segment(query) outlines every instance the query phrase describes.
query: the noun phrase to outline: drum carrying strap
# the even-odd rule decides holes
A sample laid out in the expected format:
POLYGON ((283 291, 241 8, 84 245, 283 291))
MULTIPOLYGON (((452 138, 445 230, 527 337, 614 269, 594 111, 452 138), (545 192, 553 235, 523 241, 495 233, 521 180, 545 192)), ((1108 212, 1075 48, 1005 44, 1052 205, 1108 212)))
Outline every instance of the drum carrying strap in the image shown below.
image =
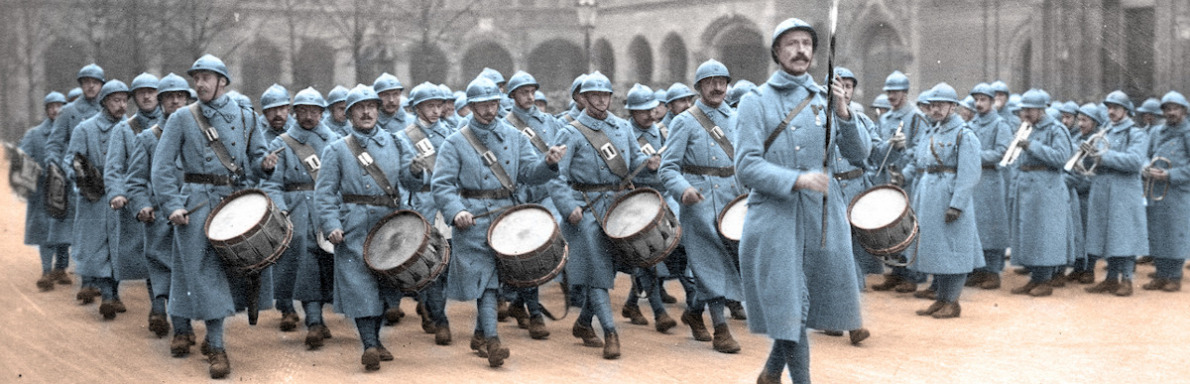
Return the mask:
POLYGON ((404 131, 414 144, 415 149, 418 151, 419 156, 423 157, 426 161, 426 168, 431 171, 435 168, 436 155, 436 151, 433 144, 423 130, 425 128, 422 124, 420 120, 406 127, 404 131))
POLYGON ((515 189, 515 185, 505 170, 500 164, 494 153, 489 150, 475 135, 471 130, 469 126, 465 126, 459 131, 481 158, 484 163, 496 177, 501 184, 503 188, 510 192, 515 189))
POLYGON ((127 121, 128 125, 135 134, 139 134, 142 130, 142 129, 139 122, 136 117, 137 116, 131 116, 127 121))
POLYGON ((544 153, 548 152, 548 146, 540 136, 526 123, 515 114, 517 113, 509 113, 508 120, 515 128, 527 137, 528 137, 531 143, 540 153, 544 153))
POLYGON ((301 160, 304 167, 308 173, 312 180, 317 180, 317 176, 321 165, 320 160, 316 152, 312 146, 305 144, 299 142, 287 133, 284 133, 279 136, 295 153, 301 160))
POLYGON ((663 123, 659 122, 657 124, 658 127, 663 140, 667 140, 669 132, 669 131, 668 127, 663 123))
POLYGON ((570 125, 576 128, 597 151, 606 164, 611 172, 622 179, 626 178, 629 174, 628 165, 625 161, 621 161, 618 151, 604 132, 590 129, 577 120, 573 120, 570 125))
POLYGON ((344 140, 346 145, 356 158, 359 163, 372 178, 384 190, 385 194, 395 201, 399 201, 399 191, 394 188, 372 157, 358 142, 353 135, 348 135, 344 140))
POLYGON ((796 116, 808 105, 813 98, 813 94, 808 94, 785 118, 777 127, 766 139, 763 146, 764 150, 763 153, 767 153, 767 151, 775 141, 796 116))
POLYGON ((163 135, 163 130, 158 123, 150 128, 150 131, 155 135, 158 140, 163 135))
POLYGON ((723 150, 730 160, 734 160, 734 149, 732 144, 719 126, 714 124, 706 114, 701 109, 696 106, 688 109, 695 118, 711 137, 723 150))
POLYGON ((647 156, 651 156, 655 154, 656 150, 646 138, 642 134, 642 136, 637 137, 637 141, 640 148, 641 152, 647 156))
MULTIPOLYGON (((207 138, 209 147, 215 152, 216 156, 222 165, 237 176, 243 176, 244 170, 234 163, 228 151, 219 138, 217 129, 213 127, 205 116, 201 114, 199 103, 195 102, 189 106, 190 112, 206 138, 207 138)), ((245 124, 244 130, 253 129, 245 124)))

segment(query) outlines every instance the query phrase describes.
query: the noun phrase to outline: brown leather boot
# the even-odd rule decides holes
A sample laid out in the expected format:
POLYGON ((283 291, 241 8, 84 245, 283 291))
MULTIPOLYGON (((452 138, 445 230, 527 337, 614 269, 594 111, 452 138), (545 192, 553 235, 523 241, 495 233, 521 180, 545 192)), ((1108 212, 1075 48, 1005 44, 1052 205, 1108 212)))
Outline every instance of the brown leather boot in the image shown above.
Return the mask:
POLYGON ((487 357, 486 344, 486 340, 482 331, 476 330, 473 335, 470 342, 470 349, 476 352, 479 357, 487 357))
POLYGON ((416 310, 419 315, 421 319, 421 326, 424 333, 431 334, 436 334, 437 331, 436 326, 429 313, 423 304, 419 302, 416 310))
POLYGON ((175 334, 170 344, 171 355, 176 358, 186 357, 190 352, 190 347, 195 344, 195 334, 175 334))
POLYGON ((324 345, 324 340, 323 333, 321 329, 326 327, 322 324, 315 324, 307 328, 308 330, 305 340, 305 344, 309 350, 316 350, 320 348, 324 345))
POLYGON ((509 311, 509 316, 515 319, 517 323, 518 328, 523 329, 528 329, 529 326, 530 316, 524 304, 510 306, 509 311))
POLYGON ((400 322, 401 318, 405 316, 404 312, 398 307, 391 307, 386 309, 383 313, 383 317, 385 321, 385 325, 391 326, 396 324, 400 322))
POLYGON ((376 371, 380 369, 380 361, 379 352, 376 347, 372 347, 365 350, 361 357, 361 363, 364 367, 366 371, 376 371))
POLYGON ((82 287, 79 291, 76 296, 76 300, 81 300, 81 305, 87 305, 93 303, 95 298, 101 296, 99 289, 94 287, 82 287))
POLYGON ((643 315, 637 305, 625 305, 622 309, 622 317, 629 319, 631 324, 638 325, 648 325, 648 321, 643 315))
POLYGON ((1052 295, 1053 291, 1053 285, 1045 283, 1041 283, 1036 286, 1027 292, 1029 296, 1036 297, 1043 297, 1052 295))
POLYGON ((1130 296, 1133 294, 1133 290, 1132 281, 1128 279, 1122 279, 1116 289, 1112 293, 1117 296, 1124 297, 1130 296))
POLYGON ((1093 270, 1084 271, 1080 272, 1079 277, 1078 275, 1077 282, 1080 284, 1093 284, 1095 279, 1095 274, 1093 270))
POLYGON ((572 328, 572 335, 577 338, 580 338, 583 342, 584 346, 591 347, 604 347, 604 342, 597 337, 593 328, 588 325, 582 325, 577 320, 572 328))
POLYGON ((860 328, 858 329, 849 331, 849 335, 850 341, 852 345, 857 346, 863 341, 870 337, 871 334, 870 331, 865 328, 860 328))
POLYGON ((698 341, 712 341, 712 338, 704 323, 701 315, 690 311, 685 311, 681 317, 681 322, 691 327, 692 337, 698 341))
POLYGON ((961 312, 961 308, 958 302, 949 302, 943 304, 942 308, 930 315, 937 319, 941 319, 956 318, 960 316, 961 312))
POLYGON ((443 346, 450 345, 452 342, 452 337, 450 329, 449 324, 445 324, 441 325, 435 325, 435 344, 443 346))
POLYGON ((917 291, 917 284, 913 282, 904 280, 898 284, 894 289, 895 292, 900 293, 911 293, 917 291))
POLYGON ((213 351, 209 358, 209 374, 212 379, 221 379, 226 377, 230 372, 230 363, 225 350, 213 351))
POLYGON ((1050 286, 1056 288, 1063 288, 1068 280, 1068 275, 1066 275, 1064 271, 1060 270, 1052 274, 1051 280, 1047 282, 1050 286))
POLYGON ((884 275, 884 280, 882 283, 871 286, 872 289, 876 291, 888 291, 893 289, 903 281, 901 277, 892 273, 884 275))
POLYGON ((757 384, 781 384, 781 376, 779 375, 773 376, 769 376, 762 372, 757 379, 757 384))
POLYGON ((51 274, 47 273, 42 275, 36 282, 36 286, 38 287, 39 291, 43 292, 52 291, 54 288, 54 282, 51 274))
POLYGON ((495 368, 502 366, 505 360, 510 356, 510 352, 508 348, 502 347, 500 339, 497 337, 487 339, 488 353, 488 361, 490 367, 495 368))
POLYGON ((296 330, 297 326, 300 322, 300 317, 294 311, 289 313, 283 313, 282 316, 279 327, 282 332, 291 332, 296 330))
POLYGON ((931 315, 941 309, 945 303, 941 301, 934 301, 930 306, 925 309, 916 311, 915 313, 920 316, 927 316, 931 315))
POLYGON ((1085 291, 1089 293, 1109 293, 1113 292, 1117 289, 1119 285, 1119 281, 1114 279, 1106 279, 1098 284, 1085 288, 1085 291))
POLYGON ((606 342, 604 346, 603 353, 603 358, 610 360, 618 359, 621 355, 620 347, 620 343, 617 332, 613 331, 608 331, 604 333, 606 342))
POLYGON ((933 300, 937 300, 937 296, 936 291, 927 288, 927 289, 922 290, 914 292, 913 295, 915 298, 933 300))
POLYGON ((393 354, 389 351, 382 345, 378 345, 377 348, 379 355, 380 361, 393 361, 395 358, 393 354))
POLYGON ((170 328, 167 317, 164 313, 151 312, 148 317, 148 329, 154 333, 159 338, 167 336, 169 332, 170 328))
POLYGON ((726 300, 725 305, 729 311, 732 319, 741 320, 747 320, 746 312, 741 302, 733 300, 726 300))
POLYGON ((498 322, 502 322, 506 321, 509 316, 509 305, 508 301, 499 298, 497 309, 497 318, 498 322))
POLYGON ((1142 289, 1147 290, 1159 290, 1163 288, 1167 280, 1163 278, 1155 278, 1148 283, 1142 285, 1142 289))
POLYGON ((724 324, 716 325, 714 329, 713 345, 713 349, 718 352, 734 354, 740 351, 740 345, 734 339, 730 332, 728 325, 724 324))
POLYGON ((112 304, 115 309, 117 313, 123 313, 127 312, 127 309, 120 299, 114 299, 113 301, 112 299, 112 304))
POLYGON ((1001 288, 1001 278, 1000 274, 996 273, 990 273, 990 271, 984 281, 980 283, 979 288, 987 290, 995 290, 1001 288))
POLYGON ((199 348, 201 355, 209 357, 213 352, 213 351, 210 346, 209 341, 204 338, 203 342, 200 344, 200 348, 199 348))
POLYGON ((656 315, 655 320, 655 329, 659 332, 666 333, 677 325, 677 322, 673 319, 665 312, 661 312, 660 314, 656 315))
POLYGON ((531 338, 537 340, 543 340, 548 339, 550 332, 545 327, 544 322, 544 318, 541 314, 530 318, 528 327, 531 338))
POLYGON ((1032 290, 1040 284, 1034 281, 1030 281, 1023 286, 1011 289, 1010 292, 1012 294, 1022 295, 1027 294, 1032 290))
POLYGON ((99 311, 102 316, 104 320, 112 320, 116 318, 117 313, 116 308, 111 300, 103 300, 99 307, 99 311))
POLYGON ((64 269, 55 269, 50 272, 51 277, 58 285, 69 285, 74 284, 72 280, 64 269))

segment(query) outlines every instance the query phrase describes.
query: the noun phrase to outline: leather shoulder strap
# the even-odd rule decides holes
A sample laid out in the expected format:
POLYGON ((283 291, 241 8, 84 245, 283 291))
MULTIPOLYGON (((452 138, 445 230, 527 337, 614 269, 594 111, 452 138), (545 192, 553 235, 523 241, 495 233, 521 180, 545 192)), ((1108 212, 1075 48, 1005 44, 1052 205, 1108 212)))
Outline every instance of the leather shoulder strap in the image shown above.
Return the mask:
POLYGON ((695 105, 687 109, 691 114, 707 132, 711 137, 721 148, 726 154, 730 160, 734 160, 734 149, 732 144, 719 126, 715 125, 705 113, 695 105))
POLYGON ((813 98, 814 94, 807 94, 803 101, 796 106, 767 138, 764 143, 764 153, 767 153, 767 151, 775 141, 796 116, 808 105, 813 98))
POLYGON ((279 136, 294 152, 301 161, 305 169, 313 180, 317 180, 317 176, 321 165, 320 160, 316 152, 312 146, 305 144, 299 142, 287 133, 284 133, 279 136))
POLYGON ((590 129, 576 119, 569 124, 577 129, 596 150, 607 165, 609 170, 614 174, 622 179, 628 175, 628 165, 625 160, 620 160, 621 157, 618 151, 604 132, 590 129))
POLYGON ((156 124, 150 128, 150 131, 156 136, 159 140, 163 133, 163 129, 161 128, 160 124, 156 124))
POLYGON ((436 150, 433 144, 422 129, 420 123, 416 122, 407 126, 404 131, 412 142, 419 155, 427 161, 426 165, 428 170, 433 170, 435 166, 436 156, 436 150))
POLYGON ((505 189, 511 191, 515 190, 515 185, 506 171, 500 164, 498 159, 473 133, 468 125, 459 130, 471 146, 481 158, 483 162, 491 171, 505 189))
MULTIPOLYGON (((209 147, 215 152, 216 156, 222 165, 235 175, 243 176, 244 170, 235 164, 223 143, 219 139, 218 131, 209 122, 206 117, 202 115, 198 102, 190 104, 189 109, 200 130, 207 139, 209 147)), ((250 129, 250 127, 245 127, 245 129, 250 129)))
POLYGON ((637 137, 637 141, 639 146, 642 153, 648 156, 651 156, 656 153, 656 150, 646 138, 642 135, 637 137))
POLYGON ((548 152, 548 146, 536 131, 517 116, 515 112, 510 112, 508 116, 508 121, 523 134, 528 137, 531 143, 540 153, 544 153, 548 152))
POLYGON ((373 157, 358 143, 353 135, 348 135, 344 140, 346 145, 356 158, 359 163, 365 170, 381 187, 387 195, 397 201, 399 201, 399 191, 393 187, 383 172, 375 162, 373 157))
POLYGON ((658 122, 657 125, 659 129, 661 136, 663 140, 667 140, 668 138, 669 130, 667 126, 664 123, 658 122))
POLYGON ((127 119, 127 123, 131 129, 134 133, 134 134, 138 134, 143 130, 141 129, 140 124, 135 115, 127 119))

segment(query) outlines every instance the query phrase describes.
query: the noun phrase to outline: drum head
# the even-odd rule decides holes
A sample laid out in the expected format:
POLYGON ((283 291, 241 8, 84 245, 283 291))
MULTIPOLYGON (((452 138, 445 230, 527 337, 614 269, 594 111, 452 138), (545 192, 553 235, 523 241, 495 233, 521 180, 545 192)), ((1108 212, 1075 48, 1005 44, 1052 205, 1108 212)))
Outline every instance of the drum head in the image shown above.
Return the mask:
POLYGON ((418 214, 411 212, 397 212, 373 229, 366 243, 367 247, 365 251, 366 262, 374 269, 384 271, 399 267, 419 252, 420 248, 426 240, 428 230, 426 222, 418 214))
POLYGON ((904 193, 898 189, 882 187, 877 187, 865 192, 856 198, 849 212, 849 219, 852 225, 861 229, 877 229, 882 228, 898 220, 907 209, 908 202, 904 193))
POLYGON ((550 241, 557 228, 554 216, 546 209, 536 206, 517 207, 503 214, 491 226, 488 241, 494 251, 502 255, 513 256, 523 255, 534 251, 550 241))
POLYGON ((268 211, 270 201, 267 196, 261 193, 247 193, 226 200, 221 203, 211 218, 207 234, 209 239, 213 241, 225 241, 244 234, 261 222, 268 211))
POLYGON ((730 240, 739 241, 742 236, 745 218, 747 211, 747 204, 746 199, 738 199, 725 209, 719 223, 719 230, 724 237, 730 240))
POLYGON ((631 193, 621 198, 612 208, 608 214, 605 224, 605 231, 608 236, 616 238, 623 238, 637 233, 643 230, 657 218, 664 202, 658 198, 658 194, 654 193, 631 193))

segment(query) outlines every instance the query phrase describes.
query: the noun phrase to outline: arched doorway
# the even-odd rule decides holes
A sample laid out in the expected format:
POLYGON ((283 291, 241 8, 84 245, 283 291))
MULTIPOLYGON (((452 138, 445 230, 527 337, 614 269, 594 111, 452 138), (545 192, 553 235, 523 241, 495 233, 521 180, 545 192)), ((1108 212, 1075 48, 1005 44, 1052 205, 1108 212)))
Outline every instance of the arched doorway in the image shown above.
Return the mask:
POLYGON ((675 82, 687 82, 688 53, 686 45, 681 37, 675 33, 671 32, 662 40, 661 49, 662 66, 664 73, 663 81, 665 86, 675 82))
POLYGON ((592 49, 593 53, 594 69, 599 71, 609 78, 614 85, 615 81, 615 61, 614 52, 610 43, 605 39, 601 38, 595 42, 592 49))
POLYGON ((327 93, 334 86, 335 54, 334 50, 320 39, 304 39, 299 50, 294 67, 294 75, 293 92, 310 86, 327 93))
POLYGON ((436 84, 442 84, 446 82, 448 67, 449 63, 445 54, 438 46, 431 44, 421 44, 419 43, 410 49, 410 74, 413 85, 429 82, 436 84))
POLYGON ((769 61, 769 55, 768 50, 764 44, 764 37, 754 26, 740 22, 732 22, 727 28, 716 34, 712 41, 713 53, 712 58, 723 62, 732 76, 733 80, 746 79, 758 84, 766 80, 769 61))
POLYGON ((865 105, 870 104, 875 97, 883 92, 883 85, 885 78, 895 70, 906 70, 908 63, 908 55, 901 41, 899 33, 884 23, 880 23, 868 28, 864 36, 862 73, 860 79, 860 93, 857 92, 855 100, 865 105))
POLYGON ((244 58, 241 74, 238 78, 234 78, 240 85, 236 88, 253 100, 258 100, 263 92, 278 79, 277 74, 281 72, 280 64, 282 57, 280 49, 267 40, 259 39, 249 45, 244 58))
POLYGON ((568 90, 573 79, 582 73, 586 64, 583 58, 583 51, 580 46, 564 39, 554 39, 542 43, 532 50, 528 62, 528 72, 534 76, 541 86, 542 91, 548 93, 560 91, 564 94, 568 90))
POLYGON ((651 48, 648 42, 643 36, 638 35, 633 38, 628 47, 629 57, 632 62, 631 65, 632 72, 628 80, 647 85, 651 85, 653 81, 653 57, 651 48))
POLYGON ((473 45, 464 53, 462 64, 462 71, 463 83, 468 83, 482 72, 483 68, 488 67, 499 71, 506 79, 512 74, 513 66, 513 60, 511 55, 506 49, 496 42, 490 41, 484 41, 473 45))

